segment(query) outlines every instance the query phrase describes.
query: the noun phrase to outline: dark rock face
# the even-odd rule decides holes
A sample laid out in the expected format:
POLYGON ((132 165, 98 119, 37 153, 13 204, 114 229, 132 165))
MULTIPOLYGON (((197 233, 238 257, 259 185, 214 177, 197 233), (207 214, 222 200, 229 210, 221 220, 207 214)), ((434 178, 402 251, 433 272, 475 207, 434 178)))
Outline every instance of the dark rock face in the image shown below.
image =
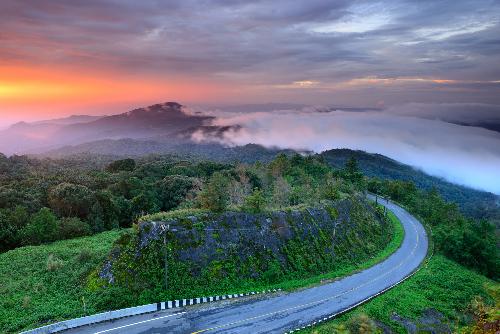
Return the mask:
MULTIPOLYGON (((310 208, 306 210, 286 212, 280 211, 269 214, 254 214, 239 212, 227 212, 207 220, 196 217, 188 217, 181 221, 177 219, 161 222, 147 222, 140 225, 140 236, 139 249, 146 247, 153 241, 162 239, 168 229, 182 245, 198 245, 198 247, 187 247, 179 251, 179 258, 184 261, 192 261, 203 266, 209 261, 224 258, 228 253, 236 251, 241 257, 249 256, 257 250, 267 250, 279 256, 280 250, 287 241, 297 237, 303 240, 317 236, 322 231, 327 231, 342 236, 342 229, 348 228, 350 219, 348 214, 351 204, 347 201, 339 202, 338 217, 333 218, 325 208, 310 208), (194 226, 203 219, 203 229, 186 228, 186 225, 194 226)), ((333 255, 333 247, 330 250, 333 255)))
MULTIPOLYGON (((162 258, 165 249, 164 242, 168 245, 168 256, 176 263, 182 263, 188 266, 189 275, 196 277, 221 263, 230 262, 235 271, 239 272, 239 267, 243 265, 245 274, 252 279, 261 277, 271 264, 279 266, 277 270, 283 273, 294 271, 317 273, 326 270, 339 263, 351 263, 368 258, 378 249, 382 248, 390 239, 386 221, 377 218, 372 208, 361 199, 348 199, 328 204, 322 207, 288 211, 280 211, 269 213, 253 214, 242 212, 228 212, 220 214, 205 214, 165 220, 140 223, 137 233, 117 247, 116 253, 112 253, 98 275, 112 285, 115 281, 115 264, 119 263, 120 275, 132 275, 124 281, 132 281, 143 272, 158 272, 161 262, 154 263, 147 259, 162 258)), ((141 278, 141 282, 150 278, 141 278)))

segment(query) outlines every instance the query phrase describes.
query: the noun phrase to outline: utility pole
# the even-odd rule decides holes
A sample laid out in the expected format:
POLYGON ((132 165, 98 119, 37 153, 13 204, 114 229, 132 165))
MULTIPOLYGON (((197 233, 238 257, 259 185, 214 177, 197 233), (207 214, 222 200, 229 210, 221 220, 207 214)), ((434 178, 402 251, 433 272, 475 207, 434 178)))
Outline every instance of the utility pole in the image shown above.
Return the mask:
MULTIPOLYGON (((165 275, 164 280, 165 278, 165 290, 168 290, 168 257, 167 238, 167 231, 170 231, 170 227, 168 223, 167 225, 163 224, 162 223, 161 228, 163 232, 164 255, 164 269, 165 275)), ((171 231, 175 231, 177 230, 173 230, 171 231)))

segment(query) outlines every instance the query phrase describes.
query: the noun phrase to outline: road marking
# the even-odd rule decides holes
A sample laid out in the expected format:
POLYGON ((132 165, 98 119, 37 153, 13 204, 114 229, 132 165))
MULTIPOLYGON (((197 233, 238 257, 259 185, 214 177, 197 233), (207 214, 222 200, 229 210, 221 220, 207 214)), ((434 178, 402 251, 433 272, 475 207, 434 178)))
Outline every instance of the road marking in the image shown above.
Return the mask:
MULTIPOLYGON (((411 216, 407 216, 408 220, 412 226, 415 232, 416 236, 416 241, 415 245, 409 255, 395 267, 383 274, 375 278, 349 290, 347 290, 340 294, 330 297, 300 305, 261 315, 245 319, 240 320, 225 324, 216 326, 209 328, 196 331, 190 334, 197 334, 206 332, 234 325, 256 319, 270 316, 299 308, 307 307, 315 304, 319 304, 323 302, 335 299, 341 296, 359 289, 382 278, 386 276, 392 272, 400 268, 408 259, 412 257, 416 250, 419 244, 420 236, 418 232, 415 224, 411 218, 411 216)), ((349 309, 353 308, 369 299, 373 298, 373 294, 366 299, 348 308, 349 309)), ((403 216, 405 216, 404 212, 398 212, 403 216)), ((375 295, 379 294, 380 292, 376 294, 375 295)), ((405 276, 403 280, 406 278, 405 276)), ((381 291, 385 291, 385 289, 381 291)), ((400 283, 401 281, 397 282, 400 283)))
POLYGON ((159 320, 161 319, 170 317, 187 313, 186 311, 182 312, 181 312, 164 316, 146 320, 118 327, 101 331, 93 333, 96 334, 98 334, 105 333, 116 330, 125 328, 136 325, 153 321, 159 320))

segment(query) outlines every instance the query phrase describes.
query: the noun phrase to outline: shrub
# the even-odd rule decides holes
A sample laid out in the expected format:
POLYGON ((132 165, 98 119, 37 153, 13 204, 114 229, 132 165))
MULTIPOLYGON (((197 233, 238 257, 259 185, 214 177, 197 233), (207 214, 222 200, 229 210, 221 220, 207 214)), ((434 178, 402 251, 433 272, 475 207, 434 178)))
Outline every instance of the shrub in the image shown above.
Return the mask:
POLYGON ((91 252, 87 249, 82 249, 77 256, 77 261, 80 263, 85 263, 89 261, 92 257, 92 256, 91 252))
POLYGON ((85 222, 81 221, 80 219, 75 217, 69 218, 63 218, 59 223, 59 237, 62 239, 67 239, 84 236, 91 234, 91 230, 89 225, 85 222))
POLYGON ((24 296, 23 299, 22 304, 22 308, 26 309, 30 307, 31 305, 31 297, 29 296, 24 296))
POLYGON ((355 334, 370 334, 377 333, 377 327, 374 321, 365 314, 363 312, 352 317, 348 324, 348 326, 350 333, 355 334))
POLYGON ((57 257, 52 254, 49 254, 47 261, 47 270, 52 272, 55 271, 59 270, 64 264, 62 260, 57 258, 57 257))

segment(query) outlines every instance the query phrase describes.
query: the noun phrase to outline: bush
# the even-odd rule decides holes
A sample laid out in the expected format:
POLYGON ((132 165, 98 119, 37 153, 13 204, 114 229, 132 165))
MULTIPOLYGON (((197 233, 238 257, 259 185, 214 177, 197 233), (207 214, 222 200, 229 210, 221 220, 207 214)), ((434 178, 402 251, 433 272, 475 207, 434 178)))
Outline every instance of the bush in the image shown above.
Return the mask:
POLYGON ((63 218, 59 223, 59 239, 68 239, 78 237, 86 236, 91 234, 91 230, 89 225, 85 222, 81 221, 80 219, 75 217, 69 218, 63 218))
POLYGON ((49 254, 47 261, 47 270, 51 272, 59 270, 64 264, 63 261, 58 258, 53 254, 49 254))
POLYGON ((46 208, 42 208, 40 211, 32 216, 30 221, 23 231, 23 240, 25 244, 40 244, 46 242, 54 241, 57 237, 57 227, 58 223, 57 218, 50 209, 46 208))
POLYGON ((374 321, 365 314, 363 312, 352 317, 348 324, 348 328, 351 334, 372 334, 377 332, 377 327, 374 321))

